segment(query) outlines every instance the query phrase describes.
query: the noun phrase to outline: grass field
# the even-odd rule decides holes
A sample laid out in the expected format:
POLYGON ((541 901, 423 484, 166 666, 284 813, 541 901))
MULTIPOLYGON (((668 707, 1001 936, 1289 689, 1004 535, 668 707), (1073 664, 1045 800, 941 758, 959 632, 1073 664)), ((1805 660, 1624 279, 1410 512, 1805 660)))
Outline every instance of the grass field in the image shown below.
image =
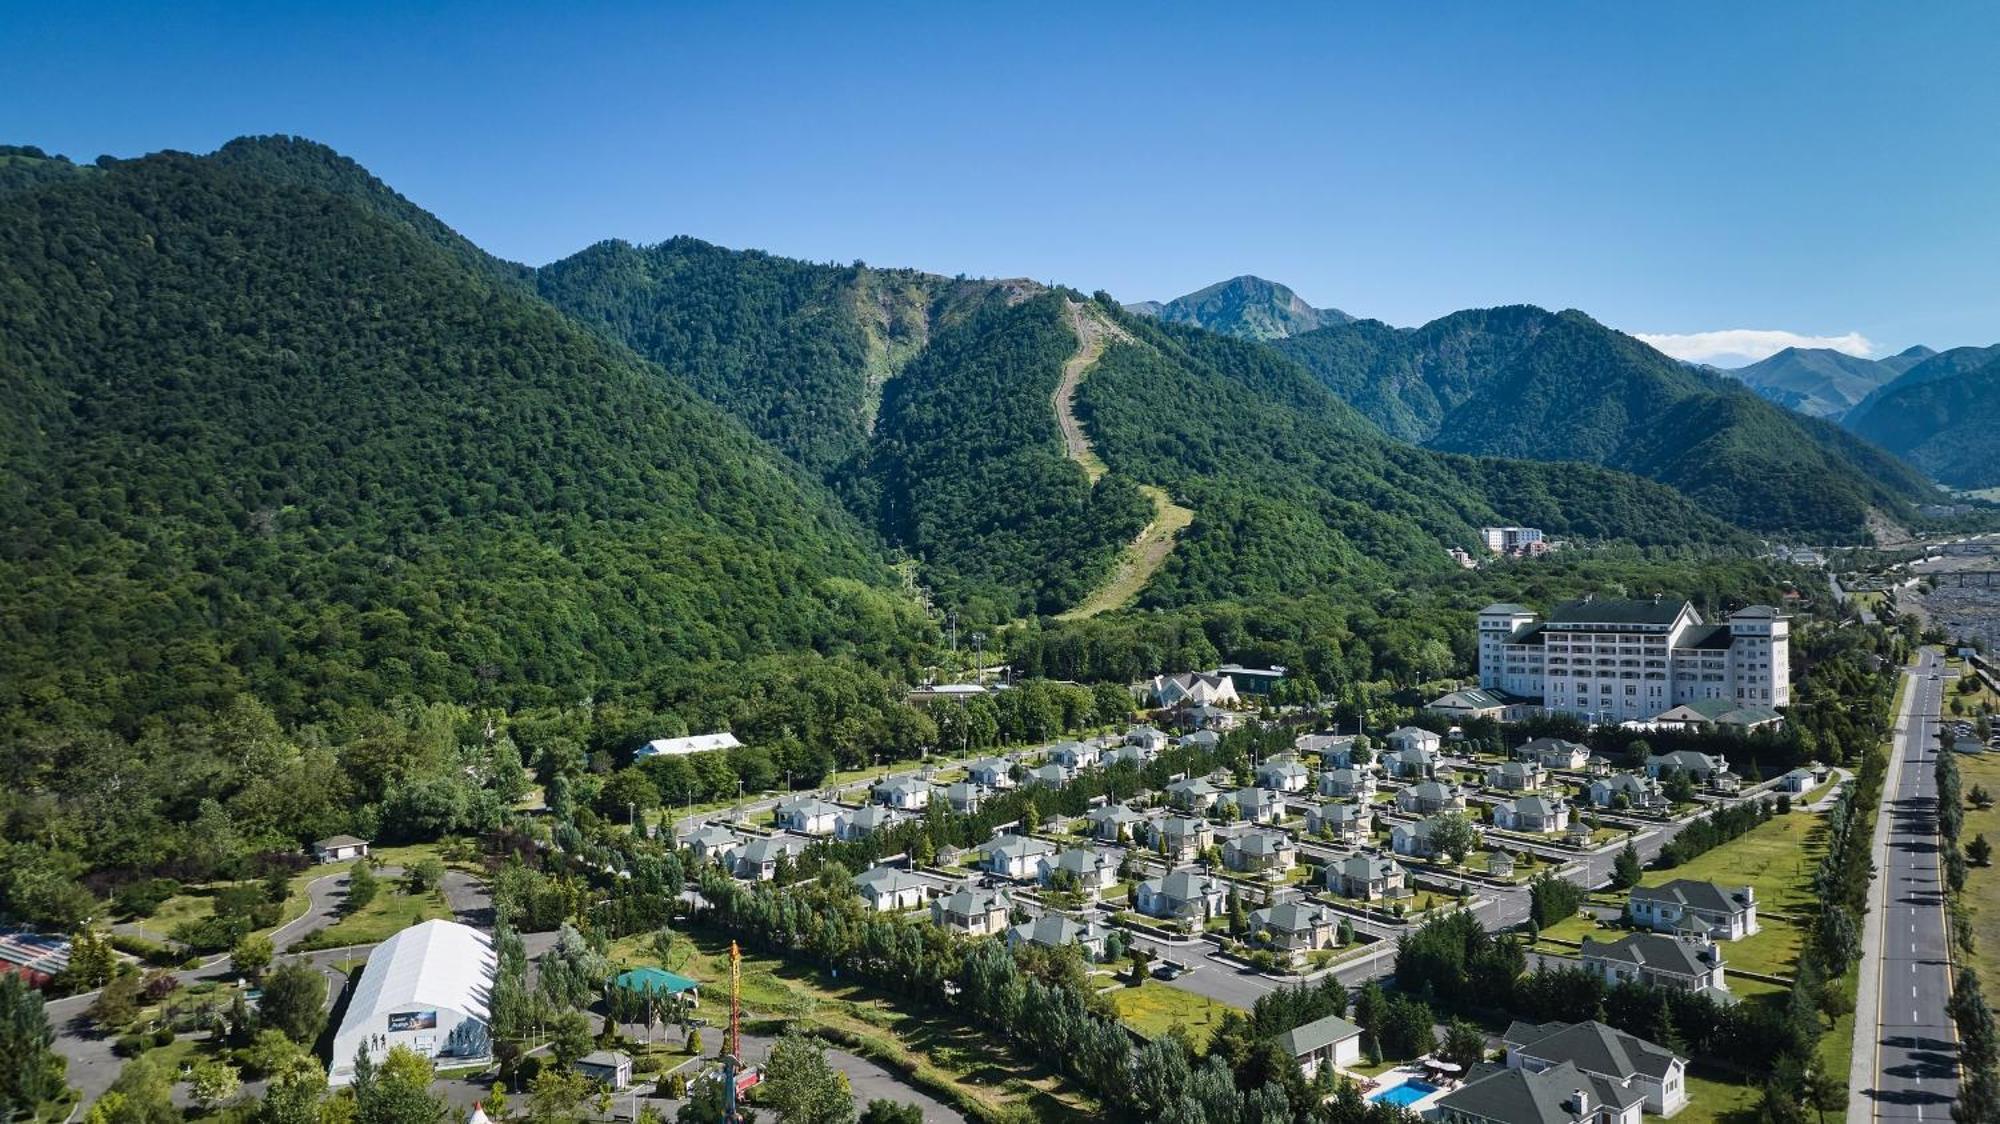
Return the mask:
POLYGON ((1217 1001, 1152 980, 1148 980, 1139 987, 1122 986, 1106 994, 1122 1021, 1146 1037, 1156 1037, 1166 1033, 1175 1026, 1185 1027, 1198 1051, 1205 1048, 1224 1012, 1233 1009, 1217 1001))
MULTIPOLYGON (((747 953, 743 957, 741 999, 746 1019, 767 1018, 825 1028, 850 1041, 850 1045, 925 1087, 976 1102, 990 1115, 1027 1110, 1036 1120, 1081 1120, 1093 1113, 1094 1104, 1061 1077, 1022 1056, 1002 1040, 950 1017, 918 1009, 899 998, 869 987, 826 978, 823 974, 773 957, 747 953)), ((672 956, 663 964, 651 954, 650 935, 625 938, 611 945, 612 958, 620 967, 659 965, 708 985, 702 1011, 709 1019, 727 1018, 728 941, 702 933, 677 933, 672 956)))
POLYGON ((1792 912, 1811 910, 1815 904, 1810 891, 1812 873, 1824 852, 1824 834, 1819 816, 1800 812, 1775 817, 1742 836, 1670 870, 1648 870, 1641 883, 1651 887, 1680 878, 1712 881, 1724 885, 1750 884, 1755 888, 1760 917, 1767 911, 1792 912))
POLYGON ((420 895, 407 894, 386 881, 368 905, 344 917, 309 939, 301 941, 297 948, 334 948, 379 942, 410 925, 433 919, 451 919, 452 912, 436 892, 420 895))
MULTIPOLYGON (((1971 867, 1962 899, 1972 919, 1972 930, 1975 943, 1975 962, 1983 981, 2000 981, 2000 937, 2000 866, 1971 867)), ((1961 755, 1957 758, 1963 790, 1969 793, 1976 784, 2000 797, 2000 754, 1961 755)), ((1985 809, 1967 808, 1960 838, 1966 843, 1982 833, 1993 844, 2000 847, 2000 805, 1985 809)))

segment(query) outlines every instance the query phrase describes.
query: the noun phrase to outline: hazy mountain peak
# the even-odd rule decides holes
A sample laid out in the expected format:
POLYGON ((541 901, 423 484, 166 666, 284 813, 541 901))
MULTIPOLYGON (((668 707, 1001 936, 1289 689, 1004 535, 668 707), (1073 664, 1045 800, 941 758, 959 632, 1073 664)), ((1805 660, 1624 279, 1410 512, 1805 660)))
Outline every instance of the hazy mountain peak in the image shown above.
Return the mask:
POLYGON ((1263 340, 1284 338, 1332 325, 1347 323, 1356 318, 1337 309, 1316 309, 1283 284, 1246 273, 1166 302, 1148 301, 1125 305, 1127 311, 1235 336, 1263 340))

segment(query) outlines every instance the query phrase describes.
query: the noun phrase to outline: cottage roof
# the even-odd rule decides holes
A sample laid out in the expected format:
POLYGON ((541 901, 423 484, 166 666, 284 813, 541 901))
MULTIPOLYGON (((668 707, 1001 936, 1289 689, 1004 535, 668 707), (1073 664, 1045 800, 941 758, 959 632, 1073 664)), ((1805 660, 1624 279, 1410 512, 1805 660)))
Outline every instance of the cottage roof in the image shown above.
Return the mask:
POLYGON ((1288 932, 1303 932, 1321 925, 1338 925, 1341 916, 1324 906, 1295 899, 1257 910, 1251 914, 1252 925, 1288 932))
POLYGON ((1059 948, 1075 943, 1101 939, 1107 931, 1097 922, 1082 923, 1060 914, 1050 913, 1012 927, 1009 934, 1014 940, 1027 942, 1051 948, 1059 948))
POLYGON ((879 895, 896 893, 909 889, 926 888, 927 882, 912 873, 895 867, 875 866, 853 876, 853 881, 858 890, 879 895))
POLYGON ((1254 831, 1242 833, 1229 841, 1229 848, 1240 853, 1255 855, 1273 855, 1294 847, 1291 837, 1281 832, 1269 831, 1254 831))
POLYGON ((1677 879, 1654 887, 1636 886, 1630 891, 1629 900, 1663 902, 1701 911, 1731 914, 1746 910, 1752 903, 1754 892, 1750 886, 1725 887, 1712 882, 1688 879, 1677 879))
POLYGON ((1293 1058, 1302 1057, 1315 1051, 1324 1049, 1346 1039, 1358 1037, 1361 1033, 1361 1028, 1337 1015, 1330 1015, 1305 1024, 1278 1036, 1278 1046, 1293 1058))
POLYGON ((1667 1077, 1677 1059, 1673 1051, 1599 1022, 1588 1021, 1572 1025, 1560 1023, 1536 1024, 1517 1022, 1509 1027, 1504 1039, 1506 1046, 1551 1063, 1571 1062, 1584 1072, 1623 1082, 1642 1076, 1658 1080, 1667 1077))
POLYGON ((1585 960, 1598 959, 1647 967, 1677 975, 1692 976, 1704 974, 1716 965, 1705 961, 1702 953, 1706 946, 1654 933, 1632 933, 1614 942, 1599 942, 1590 936, 1585 936, 1579 955, 1585 960))
POLYGON ((1507 1122, 1511 1124, 1572 1124, 1578 1117, 1565 1106, 1578 1090, 1588 1091, 1593 1103, 1614 1105, 1622 1111, 1644 1100, 1644 1093, 1584 1073, 1566 1062, 1538 1072, 1506 1068, 1476 1068, 1466 1083, 1439 1100, 1438 1107, 1470 1118, 1507 1122))

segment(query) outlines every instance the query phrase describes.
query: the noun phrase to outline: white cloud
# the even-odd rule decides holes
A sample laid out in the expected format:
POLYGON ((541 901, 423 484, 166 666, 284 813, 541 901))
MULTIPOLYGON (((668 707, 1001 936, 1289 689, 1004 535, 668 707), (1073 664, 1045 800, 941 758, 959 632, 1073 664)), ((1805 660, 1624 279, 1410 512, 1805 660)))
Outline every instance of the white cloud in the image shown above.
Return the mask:
POLYGON ((1673 358, 1696 362, 1709 362, 1719 358, 1738 357, 1750 362, 1760 360, 1788 347, 1829 349, 1864 358, 1873 354, 1876 346, 1857 331, 1837 336, 1812 336, 1781 330, 1730 329, 1725 330, 1680 334, 1633 333, 1635 337, 1673 358))

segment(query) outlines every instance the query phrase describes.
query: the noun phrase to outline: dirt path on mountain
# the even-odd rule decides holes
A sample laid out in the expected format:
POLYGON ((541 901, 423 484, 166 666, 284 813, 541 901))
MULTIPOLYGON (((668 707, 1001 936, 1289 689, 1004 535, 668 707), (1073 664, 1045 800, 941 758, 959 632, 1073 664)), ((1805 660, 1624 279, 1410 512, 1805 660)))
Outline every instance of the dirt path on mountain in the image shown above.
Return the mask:
MULTIPOLYGON (((1174 503, 1164 490, 1154 485, 1139 485, 1141 491, 1153 504, 1155 516, 1123 551, 1111 575, 1080 604, 1059 615, 1058 619, 1082 619, 1131 604, 1170 554, 1180 532, 1192 522, 1194 511, 1174 503)), ((1076 351, 1064 365, 1061 382, 1051 398, 1068 457, 1082 467, 1093 485, 1109 471, 1073 411, 1075 390, 1112 341, 1136 343, 1127 331, 1079 301, 1066 302, 1066 315, 1079 343, 1076 351)))

